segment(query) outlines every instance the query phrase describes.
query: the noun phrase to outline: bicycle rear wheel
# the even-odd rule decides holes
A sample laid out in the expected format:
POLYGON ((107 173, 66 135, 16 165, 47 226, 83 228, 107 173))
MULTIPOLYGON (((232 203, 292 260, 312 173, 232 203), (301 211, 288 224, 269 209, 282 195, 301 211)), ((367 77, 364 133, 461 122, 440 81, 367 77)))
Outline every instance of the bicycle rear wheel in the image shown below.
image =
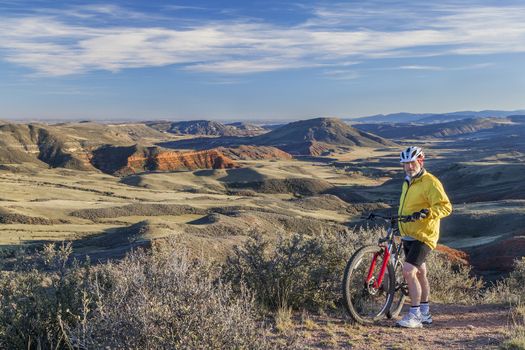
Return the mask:
POLYGON ((345 307, 350 315, 357 323, 368 324, 375 322, 383 317, 390 308, 392 301, 395 288, 394 268, 389 261, 381 285, 377 286, 377 282, 385 255, 384 247, 376 246, 365 246, 358 250, 351 258, 347 264, 344 274, 343 283, 343 294, 345 307), (367 282, 370 273, 371 279, 367 282))

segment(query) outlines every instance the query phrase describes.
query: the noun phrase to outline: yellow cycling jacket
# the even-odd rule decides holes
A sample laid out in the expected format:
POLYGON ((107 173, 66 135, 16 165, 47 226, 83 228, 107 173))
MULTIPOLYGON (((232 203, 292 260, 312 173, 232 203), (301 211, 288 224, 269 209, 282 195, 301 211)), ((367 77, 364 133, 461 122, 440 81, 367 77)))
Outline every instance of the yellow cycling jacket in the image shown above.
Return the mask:
POLYGON ((401 215, 408 215, 426 208, 430 210, 430 214, 426 218, 414 222, 400 223, 399 228, 402 235, 412 237, 426 244, 433 249, 436 247, 439 237, 440 223, 440 219, 449 215, 452 211, 452 206, 447 196, 441 183, 436 177, 424 170, 422 175, 409 181, 405 179, 402 189, 398 214, 401 215))

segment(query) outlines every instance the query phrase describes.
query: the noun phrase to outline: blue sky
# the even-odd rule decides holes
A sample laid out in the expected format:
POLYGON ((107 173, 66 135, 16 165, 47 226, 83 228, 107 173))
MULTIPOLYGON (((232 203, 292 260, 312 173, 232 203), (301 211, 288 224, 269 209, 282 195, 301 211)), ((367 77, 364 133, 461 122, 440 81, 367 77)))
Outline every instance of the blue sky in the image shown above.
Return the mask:
POLYGON ((275 120, 300 119, 321 116, 353 117, 393 112, 442 112, 491 109, 515 110, 525 108, 525 5, 522 1, 325 1, 63 1, 28 1, 0 0, 0 119, 87 119, 110 120, 157 119, 275 120))

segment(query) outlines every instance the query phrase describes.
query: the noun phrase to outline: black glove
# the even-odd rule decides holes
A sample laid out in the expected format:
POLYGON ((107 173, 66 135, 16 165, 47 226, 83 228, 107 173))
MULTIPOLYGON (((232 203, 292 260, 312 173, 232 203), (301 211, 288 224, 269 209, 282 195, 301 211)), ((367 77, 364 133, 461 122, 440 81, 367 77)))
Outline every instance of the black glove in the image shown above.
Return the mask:
POLYGON ((423 219, 427 217, 430 212, 429 209, 423 209, 417 212, 414 212, 411 216, 412 221, 415 221, 423 219))

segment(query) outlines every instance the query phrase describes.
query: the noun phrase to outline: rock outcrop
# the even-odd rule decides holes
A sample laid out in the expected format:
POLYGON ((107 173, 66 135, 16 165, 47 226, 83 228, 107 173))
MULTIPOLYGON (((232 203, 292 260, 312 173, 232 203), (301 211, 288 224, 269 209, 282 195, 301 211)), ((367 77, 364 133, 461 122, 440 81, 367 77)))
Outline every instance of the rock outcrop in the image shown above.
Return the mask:
POLYGON ((227 157, 217 150, 196 151, 184 152, 164 150, 157 147, 143 147, 136 145, 124 147, 108 146, 99 148, 93 152, 93 157, 91 161, 94 166, 105 173, 122 176, 149 171, 167 171, 184 170, 207 169, 216 169, 233 168, 238 166, 233 160, 227 157))

